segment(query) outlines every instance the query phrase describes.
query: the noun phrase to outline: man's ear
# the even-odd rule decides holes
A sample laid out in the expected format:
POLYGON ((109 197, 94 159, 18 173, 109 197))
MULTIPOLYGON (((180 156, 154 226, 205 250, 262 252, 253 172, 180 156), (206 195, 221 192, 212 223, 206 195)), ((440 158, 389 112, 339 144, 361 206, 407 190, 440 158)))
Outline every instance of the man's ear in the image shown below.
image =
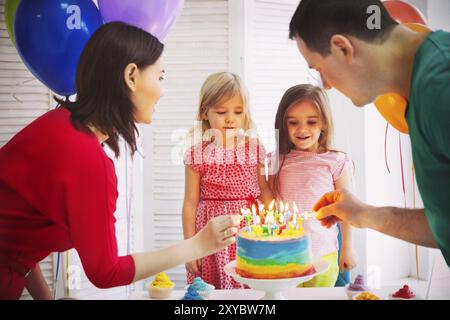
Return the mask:
POLYGON ((331 37, 330 42, 330 49, 332 53, 333 54, 339 57, 342 57, 348 64, 352 63, 354 58, 354 48, 353 44, 349 38, 345 36, 337 34, 336 34, 331 37))
POLYGON ((134 92, 136 89, 136 80, 139 70, 136 64, 134 63, 130 63, 125 67, 124 72, 124 80, 126 84, 130 91, 134 92))

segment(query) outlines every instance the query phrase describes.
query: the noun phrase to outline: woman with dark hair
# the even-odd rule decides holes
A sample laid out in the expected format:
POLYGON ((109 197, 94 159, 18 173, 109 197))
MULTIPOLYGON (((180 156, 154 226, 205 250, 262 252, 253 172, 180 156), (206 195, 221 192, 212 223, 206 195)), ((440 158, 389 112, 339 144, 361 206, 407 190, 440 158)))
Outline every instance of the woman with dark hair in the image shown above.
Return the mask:
POLYGON ((132 155, 136 150, 136 123, 151 123, 154 106, 163 94, 161 83, 164 73, 161 55, 164 47, 154 36, 138 28, 119 22, 104 25, 95 32, 86 46, 79 60, 76 77, 77 95, 75 102, 57 99, 61 106, 48 112, 24 128, 0 150, 0 299, 16 299, 20 297, 25 285, 34 299, 52 299, 51 294, 40 271, 39 262, 52 252, 76 249, 89 280, 98 287, 103 288, 126 285, 175 266, 213 253, 234 242, 240 216, 222 216, 213 220, 195 236, 172 246, 158 251, 138 253, 126 256, 118 256, 114 215, 118 193, 113 162, 107 156, 102 147, 104 142, 119 156, 118 137, 122 136, 130 148, 132 155))

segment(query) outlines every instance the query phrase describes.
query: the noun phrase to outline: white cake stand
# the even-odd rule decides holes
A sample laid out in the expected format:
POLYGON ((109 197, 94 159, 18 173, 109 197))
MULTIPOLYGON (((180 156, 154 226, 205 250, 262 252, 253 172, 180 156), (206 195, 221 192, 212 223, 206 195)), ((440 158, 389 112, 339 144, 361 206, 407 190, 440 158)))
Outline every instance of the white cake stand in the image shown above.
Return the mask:
POLYGON ((226 274, 233 277, 236 281, 250 286, 252 289, 264 291, 265 295, 260 299, 265 300, 284 300, 284 297, 281 292, 290 288, 295 288, 299 284, 310 280, 314 277, 328 270, 329 264, 327 261, 319 260, 312 263, 316 271, 315 273, 305 276, 293 278, 279 279, 261 279, 245 278, 236 273, 236 261, 234 260, 227 264, 224 269, 226 274))

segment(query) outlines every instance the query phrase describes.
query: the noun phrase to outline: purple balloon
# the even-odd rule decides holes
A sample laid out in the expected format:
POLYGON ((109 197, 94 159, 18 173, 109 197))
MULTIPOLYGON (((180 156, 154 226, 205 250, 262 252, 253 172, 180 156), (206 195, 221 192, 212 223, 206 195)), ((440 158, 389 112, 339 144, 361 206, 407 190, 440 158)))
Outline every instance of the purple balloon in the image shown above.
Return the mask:
POLYGON ((98 0, 99 9, 105 23, 113 21, 121 21, 138 27, 149 32, 161 41, 163 40, 181 12, 185 0, 98 0))

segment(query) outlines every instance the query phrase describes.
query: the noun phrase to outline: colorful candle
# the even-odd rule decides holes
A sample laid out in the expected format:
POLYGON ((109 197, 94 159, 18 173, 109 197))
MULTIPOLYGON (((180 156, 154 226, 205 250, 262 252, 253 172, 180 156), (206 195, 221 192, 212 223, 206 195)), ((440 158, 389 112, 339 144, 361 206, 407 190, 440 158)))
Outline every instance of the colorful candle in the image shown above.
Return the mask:
POLYGON ((274 230, 275 230, 277 226, 275 224, 271 224, 273 225, 270 225, 270 235, 273 236, 274 234, 274 230))
POLYGON ((267 235, 268 237, 269 233, 268 227, 267 225, 263 225, 262 227, 262 231, 263 235, 267 235))

